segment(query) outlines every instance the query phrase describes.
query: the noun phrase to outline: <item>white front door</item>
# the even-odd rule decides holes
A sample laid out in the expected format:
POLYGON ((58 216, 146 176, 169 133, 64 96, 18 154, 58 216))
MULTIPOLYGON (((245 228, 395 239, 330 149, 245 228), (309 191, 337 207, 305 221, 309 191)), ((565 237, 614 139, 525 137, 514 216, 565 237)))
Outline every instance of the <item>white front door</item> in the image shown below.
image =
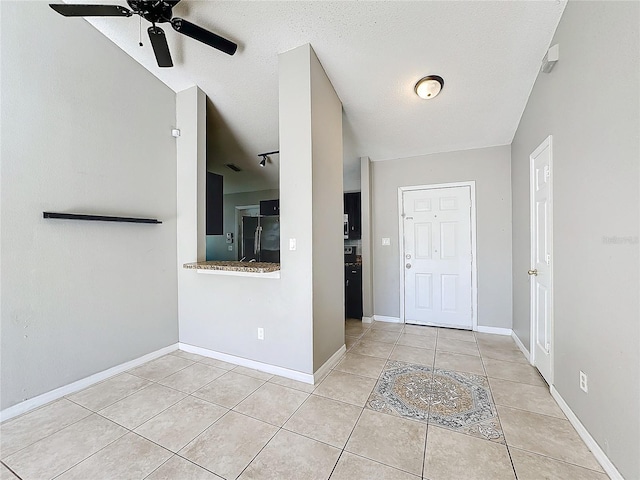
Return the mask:
POLYGON ((457 328, 472 329, 472 292, 471 191, 470 185, 402 191, 402 218, 404 234, 403 255, 404 287, 404 315, 406 323, 445 326, 457 328))
POLYGON ((534 366, 538 369, 549 385, 552 384, 552 244, 552 200, 551 182, 552 150, 551 135, 530 155, 531 229, 531 268, 528 273, 531 279, 531 322, 532 328, 531 337, 531 360, 534 366))

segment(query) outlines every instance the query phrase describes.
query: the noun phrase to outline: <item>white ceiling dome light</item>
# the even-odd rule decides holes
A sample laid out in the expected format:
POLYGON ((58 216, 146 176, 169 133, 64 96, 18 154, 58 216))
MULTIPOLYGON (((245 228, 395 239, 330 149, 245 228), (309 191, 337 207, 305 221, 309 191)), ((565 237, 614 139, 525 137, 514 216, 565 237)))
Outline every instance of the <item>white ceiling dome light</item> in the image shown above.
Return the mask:
POLYGON ((442 89, 444 85, 444 81, 442 77, 435 75, 431 75, 424 77, 417 82, 414 89, 417 95, 423 99, 431 99, 435 97, 439 94, 442 89))

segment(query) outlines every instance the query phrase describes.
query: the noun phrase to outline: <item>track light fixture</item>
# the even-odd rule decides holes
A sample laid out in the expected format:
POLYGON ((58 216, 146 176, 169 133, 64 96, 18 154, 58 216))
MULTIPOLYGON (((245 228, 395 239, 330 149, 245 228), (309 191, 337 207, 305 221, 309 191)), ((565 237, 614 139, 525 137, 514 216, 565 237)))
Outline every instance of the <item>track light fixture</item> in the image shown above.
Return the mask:
POLYGON ((259 154, 258 153, 258 157, 262 157, 262 158, 259 163, 259 164, 261 167, 265 167, 268 159, 268 156, 274 154, 279 154, 279 151, 270 151, 272 152, 267 152, 259 154))

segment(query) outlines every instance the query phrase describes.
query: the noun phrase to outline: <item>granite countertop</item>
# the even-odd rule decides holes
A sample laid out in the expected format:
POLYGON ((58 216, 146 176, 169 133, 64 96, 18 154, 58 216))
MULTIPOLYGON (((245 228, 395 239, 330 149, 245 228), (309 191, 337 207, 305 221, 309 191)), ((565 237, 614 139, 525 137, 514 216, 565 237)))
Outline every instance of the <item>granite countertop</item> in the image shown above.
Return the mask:
POLYGON ((220 271, 255 273, 268 273, 275 272, 280 270, 280 263, 250 262, 228 261, 206 261, 204 262, 197 262, 187 263, 183 265, 183 268, 188 269, 200 269, 220 271))

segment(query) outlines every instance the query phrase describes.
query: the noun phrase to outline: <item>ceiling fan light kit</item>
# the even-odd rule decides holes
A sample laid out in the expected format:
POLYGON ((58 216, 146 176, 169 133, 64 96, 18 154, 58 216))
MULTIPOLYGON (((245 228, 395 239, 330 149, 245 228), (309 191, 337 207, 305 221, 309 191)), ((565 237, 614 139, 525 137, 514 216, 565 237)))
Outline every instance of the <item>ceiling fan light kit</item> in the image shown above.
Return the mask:
POLYGON ((444 86, 444 82, 443 78, 437 75, 429 75, 424 77, 417 82, 414 88, 415 93, 422 99, 431 99, 436 97, 440 92, 444 86))
POLYGON ((164 31, 155 23, 170 23, 175 31, 221 51, 229 55, 234 55, 237 49, 237 44, 188 21, 178 17, 173 17, 172 9, 181 0, 126 0, 131 10, 118 5, 68 4, 50 4, 51 9, 66 17, 88 17, 101 16, 114 17, 118 16, 125 17, 130 17, 135 14, 149 21, 152 25, 147 29, 151 44, 159 67, 172 67, 173 65, 169 48, 164 31))

